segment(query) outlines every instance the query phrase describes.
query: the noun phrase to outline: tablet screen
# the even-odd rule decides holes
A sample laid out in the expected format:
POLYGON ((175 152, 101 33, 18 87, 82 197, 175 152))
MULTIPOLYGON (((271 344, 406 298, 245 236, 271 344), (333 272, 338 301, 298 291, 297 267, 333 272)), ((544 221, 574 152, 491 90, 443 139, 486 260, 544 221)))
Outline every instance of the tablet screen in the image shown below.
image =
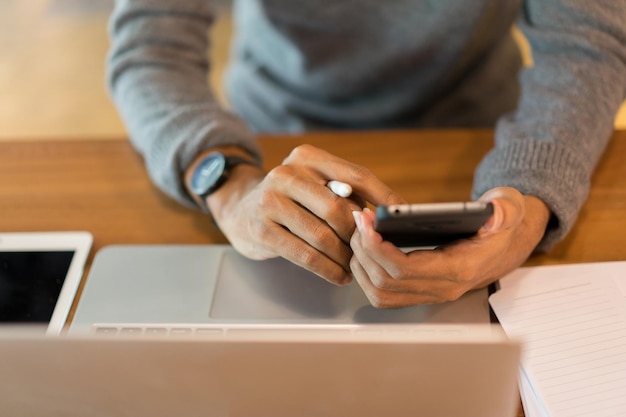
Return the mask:
POLYGON ((61 250, 57 251, 0 251, 0 322, 9 323, 46 323, 50 321, 74 255, 74 251, 61 250))

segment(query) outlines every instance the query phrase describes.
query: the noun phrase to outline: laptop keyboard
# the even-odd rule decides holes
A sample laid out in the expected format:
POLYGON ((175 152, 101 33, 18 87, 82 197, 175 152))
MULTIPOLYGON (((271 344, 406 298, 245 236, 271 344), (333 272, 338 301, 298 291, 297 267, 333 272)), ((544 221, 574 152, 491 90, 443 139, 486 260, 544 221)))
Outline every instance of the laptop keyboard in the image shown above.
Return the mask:
POLYGON ((206 335, 213 335, 225 333, 225 329, 213 327, 206 327, 195 325, 170 325, 166 324, 162 325, 125 324, 122 325, 108 324, 96 324, 91 327, 94 334, 108 336, 160 336, 193 335, 199 336, 206 335))
POLYGON ((164 323, 160 324, 126 323, 122 324, 108 323, 98 323, 91 326, 91 332, 99 336, 122 337, 133 337, 137 336, 154 337, 208 337, 212 338, 236 334, 249 335, 256 332, 264 332, 270 330, 274 333, 283 331, 292 333, 296 331, 303 331, 309 334, 320 333, 326 334, 331 333, 339 335, 348 335, 405 334, 413 336, 438 337, 447 336, 451 337, 467 335, 476 330, 474 326, 462 324, 429 325, 417 324, 376 324, 362 325, 356 324, 336 325, 310 325, 306 324, 284 325, 273 324, 269 325, 259 324, 255 325, 195 324, 170 324, 164 323))

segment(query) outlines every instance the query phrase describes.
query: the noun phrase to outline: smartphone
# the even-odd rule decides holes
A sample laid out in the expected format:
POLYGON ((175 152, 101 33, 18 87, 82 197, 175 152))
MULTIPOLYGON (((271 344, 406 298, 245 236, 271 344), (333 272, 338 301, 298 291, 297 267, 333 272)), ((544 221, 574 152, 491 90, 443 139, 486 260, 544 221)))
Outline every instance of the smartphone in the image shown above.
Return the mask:
POLYGON ((432 203, 422 204, 407 204, 383 206, 378 206, 376 210, 376 217, 374 225, 375 230, 381 234, 384 240, 390 241, 399 247, 437 247, 461 239, 473 236, 490 217, 493 213, 493 207, 491 203, 474 201, 472 202, 432 203))

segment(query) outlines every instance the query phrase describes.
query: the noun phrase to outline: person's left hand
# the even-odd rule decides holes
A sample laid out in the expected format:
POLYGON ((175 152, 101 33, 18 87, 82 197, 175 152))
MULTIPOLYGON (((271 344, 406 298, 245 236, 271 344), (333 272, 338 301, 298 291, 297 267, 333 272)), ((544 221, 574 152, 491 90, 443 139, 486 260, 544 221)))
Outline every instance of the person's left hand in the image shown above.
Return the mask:
POLYGON ((460 240, 433 250, 416 250, 406 254, 390 242, 385 241, 373 228, 374 212, 370 211, 354 212, 357 229, 353 235, 350 244, 354 253, 350 263, 352 274, 362 288, 372 305, 378 308, 392 308, 431 303, 438 303, 455 300, 469 290, 486 286, 520 266, 528 258, 543 236, 551 213, 543 201, 533 196, 525 196, 513 188, 499 187, 488 191, 479 200, 493 202, 494 214, 474 237, 460 240))

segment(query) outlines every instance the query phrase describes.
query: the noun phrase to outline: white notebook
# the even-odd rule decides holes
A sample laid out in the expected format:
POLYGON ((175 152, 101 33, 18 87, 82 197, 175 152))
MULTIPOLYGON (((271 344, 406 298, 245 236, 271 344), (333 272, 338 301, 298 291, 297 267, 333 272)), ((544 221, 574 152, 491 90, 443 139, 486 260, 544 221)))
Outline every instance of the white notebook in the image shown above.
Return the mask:
POLYGON ((501 289, 490 297, 490 303, 507 334, 521 339, 524 343, 520 384, 525 411, 528 417, 626 416, 626 261, 521 268, 501 280, 501 289))

